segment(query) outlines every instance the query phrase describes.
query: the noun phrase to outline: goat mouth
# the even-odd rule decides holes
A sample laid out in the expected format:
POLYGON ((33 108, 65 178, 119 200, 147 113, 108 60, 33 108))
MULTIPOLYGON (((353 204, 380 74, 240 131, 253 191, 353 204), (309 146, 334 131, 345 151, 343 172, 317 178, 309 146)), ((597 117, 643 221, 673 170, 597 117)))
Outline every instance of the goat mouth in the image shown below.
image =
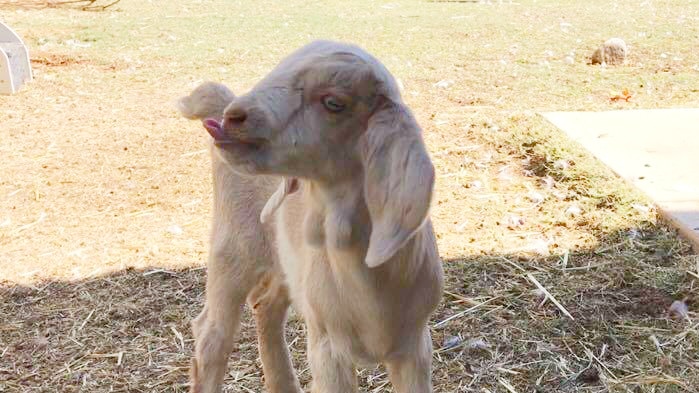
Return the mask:
POLYGON ((215 140, 214 143, 217 146, 225 149, 227 147, 243 147, 248 148, 254 150, 259 150, 265 142, 265 140, 260 138, 243 138, 229 137, 224 140, 215 140))
POLYGON ((236 136, 232 136, 224 132, 222 125, 220 122, 214 119, 206 119, 203 124, 205 128, 213 139, 216 146, 223 148, 246 147, 254 150, 258 150, 265 143, 265 139, 261 138, 253 138, 236 136))

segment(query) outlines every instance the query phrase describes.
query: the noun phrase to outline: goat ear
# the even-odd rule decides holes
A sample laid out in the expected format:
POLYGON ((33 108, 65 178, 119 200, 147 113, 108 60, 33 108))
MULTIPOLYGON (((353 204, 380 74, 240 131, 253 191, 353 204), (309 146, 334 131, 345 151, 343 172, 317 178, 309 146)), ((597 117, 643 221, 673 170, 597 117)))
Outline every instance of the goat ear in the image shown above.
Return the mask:
POLYGON ((268 222, 269 220, 281 205, 286 197, 288 195, 298 190, 298 180, 294 178, 284 178, 275 192, 267 201, 260 214, 260 222, 264 224, 268 222))
POLYGON ((366 133, 362 137, 362 156, 364 168, 364 194, 372 224, 372 228, 365 263, 370 267, 379 266, 391 258, 421 228, 427 217, 434 185, 434 168, 428 155, 422 138, 420 128, 408 110, 400 104, 390 103, 384 104, 370 117, 366 133))
POLYGON ((177 101, 176 105, 180 112, 185 118, 192 119, 202 119, 211 118, 221 120, 223 116, 223 112, 227 105, 236 98, 233 92, 224 85, 216 82, 204 82, 194 89, 188 96, 181 98, 177 101))

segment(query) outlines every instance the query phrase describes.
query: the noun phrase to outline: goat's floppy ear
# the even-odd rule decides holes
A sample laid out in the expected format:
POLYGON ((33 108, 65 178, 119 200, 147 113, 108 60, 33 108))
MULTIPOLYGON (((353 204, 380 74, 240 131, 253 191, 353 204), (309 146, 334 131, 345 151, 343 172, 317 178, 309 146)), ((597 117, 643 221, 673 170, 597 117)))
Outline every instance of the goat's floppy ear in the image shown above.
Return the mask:
POLYGON ((224 85, 216 82, 204 82, 197 87, 187 96, 179 99, 176 104, 180 112, 185 118, 192 119, 203 119, 210 118, 222 120, 224 110, 229 103, 235 99, 233 92, 224 85))
POLYGON ((398 103, 384 102, 369 119, 366 133, 362 137, 361 151, 364 168, 364 194, 372 224, 372 228, 365 263, 370 267, 376 267, 390 259, 421 227, 426 220, 431 201, 435 178, 434 169, 425 147, 419 127, 407 108, 398 103))
POLYGON ((295 178, 284 178, 277 189, 264 206, 260 215, 260 223, 267 223, 272 216, 281 205, 286 196, 298 190, 298 180, 295 178))

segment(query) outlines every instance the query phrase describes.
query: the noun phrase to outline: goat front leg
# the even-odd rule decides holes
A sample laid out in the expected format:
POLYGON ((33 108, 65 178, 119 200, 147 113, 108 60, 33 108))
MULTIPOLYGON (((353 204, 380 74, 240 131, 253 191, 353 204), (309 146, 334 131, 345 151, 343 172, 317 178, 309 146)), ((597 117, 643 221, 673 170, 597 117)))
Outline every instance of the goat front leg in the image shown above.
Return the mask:
POLYGON ((302 389, 294 371, 284 334, 287 312, 290 305, 288 290, 284 281, 283 272, 276 270, 271 270, 261 278, 248 297, 248 303, 252 310, 255 318, 257 330, 259 352, 262 363, 266 387, 269 393, 303 393, 302 389))
POLYGON ((308 337, 308 355, 312 377, 312 382, 311 393, 356 393, 358 390, 356 374, 353 362, 345 354, 334 352, 327 334, 318 327, 307 321, 308 337))
POLYGON ((214 393, 219 392, 227 366, 227 361, 232 349, 235 337, 239 331, 240 320, 246 297, 257 280, 253 270, 249 268, 251 264, 244 260, 234 260, 231 251, 225 249, 220 251, 212 251, 208 267, 206 289, 206 299, 204 309, 192 323, 192 327, 195 339, 195 355, 192 360, 191 377, 191 393, 214 393))
POLYGON ((432 393, 431 373, 432 353, 432 343, 429 331, 426 327, 424 332, 413 340, 414 344, 403 352, 394 356, 389 360, 385 362, 389 377, 396 393, 432 393))

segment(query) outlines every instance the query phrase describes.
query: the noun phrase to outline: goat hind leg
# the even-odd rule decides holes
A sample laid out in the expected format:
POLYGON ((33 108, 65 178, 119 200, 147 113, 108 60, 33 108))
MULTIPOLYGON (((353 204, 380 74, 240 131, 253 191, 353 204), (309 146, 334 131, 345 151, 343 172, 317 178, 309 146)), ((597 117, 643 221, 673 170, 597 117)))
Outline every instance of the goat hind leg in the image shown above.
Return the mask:
POLYGON ((269 393, 303 393, 302 389, 294 371, 284 334, 287 313, 290 303, 288 290, 284 282, 283 273, 273 270, 266 273, 253 289, 248 297, 248 303, 253 311, 257 329, 259 353, 262 363, 266 387, 269 393))
POLYGON ((252 286, 257 280, 253 273, 244 269, 245 261, 235 261, 214 255, 209 262, 206 287, 206 303, 204 309, 192 323, 192 328, 195 339, 195 356, 192 361, 191 376, 191 393, 215 393, 220 391, 220 387, 227 367, 227 361, 233 346, 235 337, 238 332, 245 299, 252 286))

